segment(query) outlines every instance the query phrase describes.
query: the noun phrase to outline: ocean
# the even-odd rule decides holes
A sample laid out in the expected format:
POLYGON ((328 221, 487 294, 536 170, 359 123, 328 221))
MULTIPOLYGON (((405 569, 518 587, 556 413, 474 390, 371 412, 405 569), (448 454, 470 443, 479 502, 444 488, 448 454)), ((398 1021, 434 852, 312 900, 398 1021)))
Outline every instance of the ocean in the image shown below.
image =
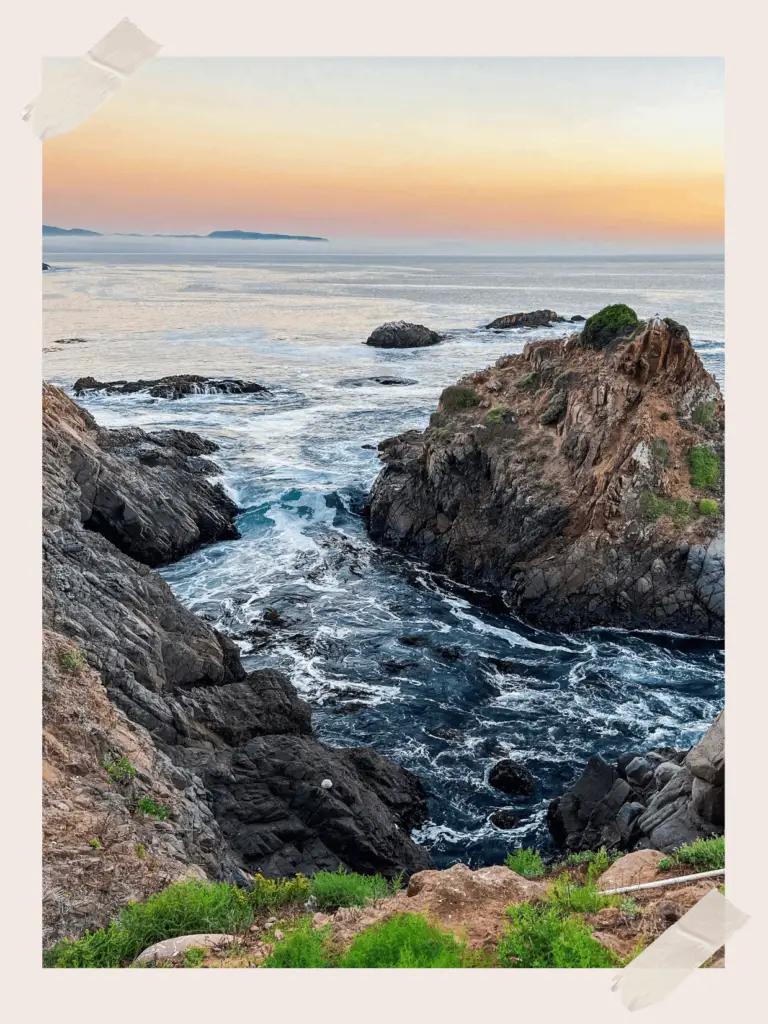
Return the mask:
POLYGON ((723 261, 721 257, 519 257, 498 252, 395 251, 391 245, 220 241, 108 236, 44 239, 44 318, 43 375, 69 391, 78 376, 128 380, 184 373, 257 379, 271 395, 195 395, 176 401, 96 394, 81 401, 103 425, 191 429, 217 442, 224 484, 240 504, 242 540, 212 545, 161 571, 181 601, 240 643, 246 668, 281 667, 310 704, 320 739, 337 746, 370 745, 421 776, 429 795, 430 820, 414 837, 429 846, 438 865, 498 863, 513 845, 547 844, 547 803, 574 780, 588 757, 664 745, 689 746, 703 732, 723 703, 723 647, 715 640, 601 629, 574 634, 547 634, 498 612, 493 602, 368 541, 360 512, 379 467, 376 443, 406 429, 425 427, 442 388, 538 336, 561 336, 565 327, 493 333, 481 326, 504 313, 543 308, 585 316, 612 302, 627 302, 642 317, 658 313, 686 324, 705 365, 724 387, 723 261), (419 350, 381 351, 362 344, 374 326, 402 318, 449 334, 439 346, 419 350), (503 755, 519 761, 535 776, 535 794, 515 802, 487 786, 488 770, 503 755), (520 817, 516 829, 500 831, 488 822, 492 810, 510 806, 520 817), (385 386, 370 378, 393 376, 411 383, 385 386), (263 620, 268 609, 279 613, 276 626, 263 620))

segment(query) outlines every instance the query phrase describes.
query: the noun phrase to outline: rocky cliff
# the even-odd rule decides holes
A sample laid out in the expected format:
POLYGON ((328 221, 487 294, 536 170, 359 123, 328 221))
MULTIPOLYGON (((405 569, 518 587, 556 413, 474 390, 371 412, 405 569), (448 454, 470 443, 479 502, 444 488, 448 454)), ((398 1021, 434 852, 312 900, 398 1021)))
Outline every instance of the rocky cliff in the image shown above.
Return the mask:
POLYGON ((602 347, 587 347, 578 336, 527 344, 522 354, 507 356, 445 390, 426 430, 408 432, 379 444, 384 467, 373 487, 369 510, 371 535, 464 581, 502 596, 510 610, 535 624, 558 629, 576 629, 599 624, 721 635, 724 605, 723 490, 723 401, 716 380, 704 369, 684 326, 657 318, 602 347))
POLYGON ((217 467, 206 458, 216 446, 184 431, 105 430, 56 387, 43 385, 44 766, 44 920, 46 941, 105 923, 129 898, 140 899, 184 874, 244 881, 254 872, 276 876, 344 867, 362 872, 407 873, 431 866, 429 855, 409 838, 409 831, 426 817, 426 801, 418 779, 368 749, 332 750, 317 742, 308 710, 284 675, 273 671, 244 672, 236 646, 183 607, 160 576, 150 570, 214 540, 238 537, 233 521, 237 509, 220 486, 209 482, 217 467))

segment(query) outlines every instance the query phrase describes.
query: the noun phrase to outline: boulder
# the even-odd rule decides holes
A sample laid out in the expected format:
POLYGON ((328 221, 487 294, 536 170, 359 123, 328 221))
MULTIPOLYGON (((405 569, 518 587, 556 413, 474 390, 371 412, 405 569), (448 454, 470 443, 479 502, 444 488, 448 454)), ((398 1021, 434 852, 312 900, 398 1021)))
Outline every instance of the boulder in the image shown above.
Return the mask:
POLYGON ((496 789, 509 795, 520 796, 531 796, 534 791, 534 780, 528 771, 516 762, 508 758, 500 761, 493 765, 489 773, 488 780, 489 785, 496 789))
POLYGON ((213 949, 234 942, 235 936, 224 933, 198 933, 170 938, 154 944, 146 949, 133 961, 136 966, 154 965, 173 960, 182 960, 187 950, 191 948, 213 949))
POLYGON ((442 335, 422 325, 398 321, 396 322, 388 322, 376 328, 367 339, 366 344, 370 346, 382 348, 404 348, 425 347, 437 344, 442 340, 442 335))
POLYGON ((503 830, 514 829, 520 820, 519 815, 508 809, 500 809, 491 813, 490 818, 491 823, 497 828, 503 830))
POLYGON ((536 328, 548 326, 552 323, 564 322, 565 317, 559 316, 555 311, 545 309, 528 312, 521 312, 502 316, 485 325, 486 329, 536 328))
POLYGON ((720 712, 703 738, 690 750, 685 759, 685 765, 696 777, 721 788, 724 784, 725 769, 724 744, 724 712, 720 712))
POLYGON ((655 880, 658 873, 658 865, 664 858, 664 854, 659 851, 650 849, 643 849, 627 854, 616 861, 597 879, 597 886, 601 891, 646 883, 655 880))

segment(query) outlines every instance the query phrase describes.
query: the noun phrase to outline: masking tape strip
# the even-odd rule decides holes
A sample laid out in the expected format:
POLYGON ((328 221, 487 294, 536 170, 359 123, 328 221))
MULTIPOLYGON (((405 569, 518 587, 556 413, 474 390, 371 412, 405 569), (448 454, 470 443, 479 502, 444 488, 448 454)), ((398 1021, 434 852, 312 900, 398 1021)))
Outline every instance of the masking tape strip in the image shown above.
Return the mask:
POLYGON ((612 989, 619 992, 623 1005, 633 1012, 655 1003, 669 995, 694 970, 725 945, 726 940, 748 920, 748 916, 729 903, 717 889, 712 889, 701 900, 630 963, 615 980, 612 989))
POLYGON ((98 42, 75 65, 48 87, 31 103, 26 107, 22 116, 41 141, 74 129, 123 86, 126 80, 149 59, 157 54, 161 46, 146 36, 129 19, 124 18, 98 42))

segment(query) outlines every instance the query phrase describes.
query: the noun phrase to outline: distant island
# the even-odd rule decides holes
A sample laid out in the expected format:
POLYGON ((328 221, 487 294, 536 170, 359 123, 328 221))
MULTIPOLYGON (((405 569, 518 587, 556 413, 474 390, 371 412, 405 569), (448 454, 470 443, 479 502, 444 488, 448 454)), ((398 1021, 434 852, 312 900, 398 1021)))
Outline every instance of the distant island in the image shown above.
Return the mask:
MULTIPOLYGON (((196 238, 227 239, 258 240, 294 240, 318 242, 328 242, 326 237, 270 233, 251 232, 239 230, 217 230, 206 235, 196 234, 168 234, 156 233, 147 235, 139 233, 116 232, 116 234, 128 237, 196 238)), ((67 229, 48 225, 42 225, 42 232, 44 236, 76 235, 81 236, 103 236, 104 233, 80 228, 67 229)))

